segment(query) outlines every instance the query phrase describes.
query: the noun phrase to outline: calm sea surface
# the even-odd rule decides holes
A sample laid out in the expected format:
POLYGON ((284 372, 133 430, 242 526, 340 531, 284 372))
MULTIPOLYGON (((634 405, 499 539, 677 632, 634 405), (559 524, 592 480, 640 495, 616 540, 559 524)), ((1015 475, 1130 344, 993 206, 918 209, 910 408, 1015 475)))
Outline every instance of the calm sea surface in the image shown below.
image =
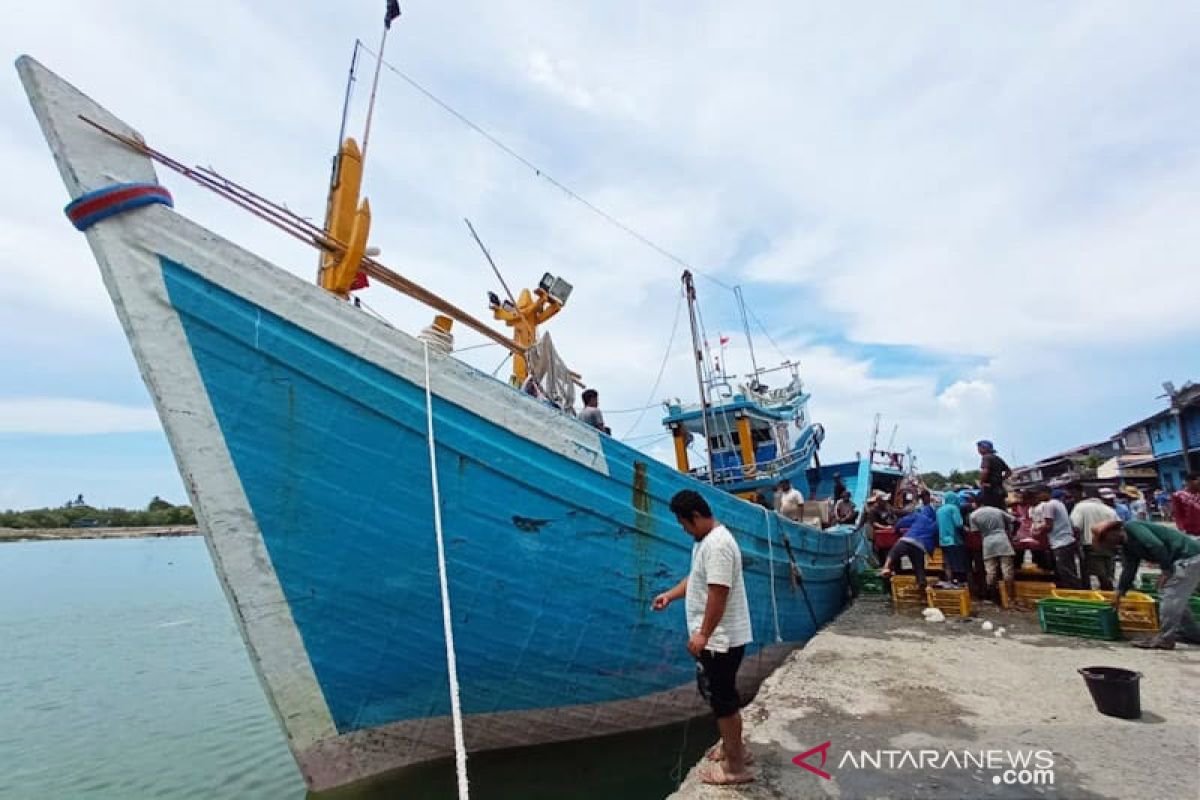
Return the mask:
MULTIPOLYGON (((201 538, 17 543, 0 545, 0 798, 273 798, 305 799, 305 787, 251 667, 201 538)), ((580 743, 479 754, 469 760, 473 798, 661 798, 676 787, 681 767, 685 772, 716 737, 712 722, 701 720, 686 725, 580 743)), ((368 786, 307 797, 313 800, 363 800, 367 798, 454 798, 453 765, 446 761, 368 786)))

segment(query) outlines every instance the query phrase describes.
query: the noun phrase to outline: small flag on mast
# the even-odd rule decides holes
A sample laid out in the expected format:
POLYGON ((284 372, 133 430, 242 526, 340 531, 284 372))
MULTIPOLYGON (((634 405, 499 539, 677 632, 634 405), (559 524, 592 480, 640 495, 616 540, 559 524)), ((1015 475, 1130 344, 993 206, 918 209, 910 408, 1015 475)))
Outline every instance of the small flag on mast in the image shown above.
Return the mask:
POLYGON ((719 342, 722 347, 726 345, 730 342, 730 336, 719 335, 719 342))
POLYGON ((387 0, 385 18, 385 28, 389 29, 393 21, 401 15, 401 12, 398 0, 387 0))

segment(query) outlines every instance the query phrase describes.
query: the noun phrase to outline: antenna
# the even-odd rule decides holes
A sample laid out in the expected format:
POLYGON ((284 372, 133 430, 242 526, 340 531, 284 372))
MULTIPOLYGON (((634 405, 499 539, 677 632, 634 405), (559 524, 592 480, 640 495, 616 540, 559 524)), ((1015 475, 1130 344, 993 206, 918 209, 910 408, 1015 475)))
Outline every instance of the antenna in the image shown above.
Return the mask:
POLYGON ((754 350, 752 337, 750 333, 741 286, 737 284, 733 289, 738 305, 744 331, 748 344, 754 375, 754 383, 758 384, 758 377, 759 369, 757 364, 754 350))
POLYGON ((893 450, 894 444, 898 429, 898 423, 895 423, 889 440, 888 449, 889 452, 893 450))
POLYGON ((464 217, 464 221, 469 229, 477 244, 499 280, 507 295, 510 302, 516 307, 516 301, 510 289, 504 279, 486 247, 475 230, 470 220, 464 217))

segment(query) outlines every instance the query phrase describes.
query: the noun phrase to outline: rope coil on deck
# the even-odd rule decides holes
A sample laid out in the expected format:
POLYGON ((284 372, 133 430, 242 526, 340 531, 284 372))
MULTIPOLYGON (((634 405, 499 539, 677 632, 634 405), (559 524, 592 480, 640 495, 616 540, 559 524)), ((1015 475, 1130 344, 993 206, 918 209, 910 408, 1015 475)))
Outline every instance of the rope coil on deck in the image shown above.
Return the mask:
POLYGON ((167 188, 155 183, 117 183, 83 194, 64 207, 64 212, 77 230, 84 231, 96 223, 115 215, 131 210, 159 203, 173 208, 173 199, 167 188))

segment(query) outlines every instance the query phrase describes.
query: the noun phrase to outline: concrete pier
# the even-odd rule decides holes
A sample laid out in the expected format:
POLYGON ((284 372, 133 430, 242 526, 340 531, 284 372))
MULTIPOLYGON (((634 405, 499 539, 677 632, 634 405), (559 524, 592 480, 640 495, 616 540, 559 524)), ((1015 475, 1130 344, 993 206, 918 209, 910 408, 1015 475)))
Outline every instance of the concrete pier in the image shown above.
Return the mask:
POLYGON ((925 622, 916 612, 893 612, 883 599, 862 598, 773 674, 744 713, 747 740, 756 760, 754 785, 725 788, 703 786, 694 767, 674 797, 678 800, 717 798, 1057 798, 1200 798, 1200 647, 1181 647, 1172 652, 1136 650, 1126 642, 1102 642, 1040 633, 1035 613, 1001 612, 989 605, 970 621, 925 622), (1111 665, 1141 672, 1142 719, 1133 722, 1098 714, 1078 668, 1111 665), (802 760, 829 777, 793 763, 793 758, 829 742, 823 767, 819 749, 802 760), (981 629, 984 618, 1007 629, 1003 638, 981 629))

